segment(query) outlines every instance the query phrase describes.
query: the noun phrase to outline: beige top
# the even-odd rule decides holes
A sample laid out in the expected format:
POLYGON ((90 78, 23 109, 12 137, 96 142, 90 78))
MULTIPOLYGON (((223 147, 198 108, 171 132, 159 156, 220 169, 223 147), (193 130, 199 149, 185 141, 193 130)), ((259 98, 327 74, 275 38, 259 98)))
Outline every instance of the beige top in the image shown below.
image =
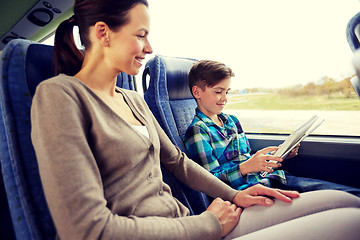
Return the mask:
POLYGON ((232 189, 190 159, 172 144, 151 113, 144 100, 137 92, 119 89, 134 114, 149 131, 149 138, 140 133, 113 111, 86 85, 76 78, 64 75, 60 75, 40 83, 36 91, 31 111, 32 123, 32 138, 39 164, 40 173, 46 198, 60 239, 140 239, 220 239, 221 229, 219 221, 213 214, 206 212, 196 216, 188 216, 190 211, 172 196, 170 188, 162 180, 160 161, 179 179, 192 188, 203 192, 213 197, 219 196, 225 200, 231 200, 237 191, 232 189))

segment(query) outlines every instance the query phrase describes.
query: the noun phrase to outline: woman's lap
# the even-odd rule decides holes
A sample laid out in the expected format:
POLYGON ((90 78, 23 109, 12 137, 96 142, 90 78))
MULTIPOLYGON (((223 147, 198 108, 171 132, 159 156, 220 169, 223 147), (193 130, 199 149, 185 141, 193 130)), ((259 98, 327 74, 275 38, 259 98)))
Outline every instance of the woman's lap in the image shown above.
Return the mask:
POLYGON ((269 207, 259 206, 259 205, 244 209, 243 213, 241 215, 239 223, 232 233, 231 233, 224 239, 230 239, 257 231, 274 225, 283 223, 291 220, 296 219, 316 213, 322 212, 333 209, 344 208, 360 208, 360 198, 354 196, 345 192, 332 190, 323 190, 321 191, 316 191, 304 193, 297 199, 294 199, 292 203, 287 203, 277 200, 275 202, 273 206, 269 207))

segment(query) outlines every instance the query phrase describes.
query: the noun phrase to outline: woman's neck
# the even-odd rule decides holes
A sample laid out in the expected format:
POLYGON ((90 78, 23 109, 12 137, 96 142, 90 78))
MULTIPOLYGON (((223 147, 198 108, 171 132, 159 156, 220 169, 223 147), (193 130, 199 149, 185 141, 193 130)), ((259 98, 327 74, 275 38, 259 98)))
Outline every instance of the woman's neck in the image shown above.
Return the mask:
POLYGON ((95 91, 104 93, 104 94, 112 96, 115 94, 115 90, 117 77, 117 73, 102 64, 103 61, 99 60, 95 61, 88 61, 89 58, 85 58, 81 70, 74 76, 86 84, 95 91))

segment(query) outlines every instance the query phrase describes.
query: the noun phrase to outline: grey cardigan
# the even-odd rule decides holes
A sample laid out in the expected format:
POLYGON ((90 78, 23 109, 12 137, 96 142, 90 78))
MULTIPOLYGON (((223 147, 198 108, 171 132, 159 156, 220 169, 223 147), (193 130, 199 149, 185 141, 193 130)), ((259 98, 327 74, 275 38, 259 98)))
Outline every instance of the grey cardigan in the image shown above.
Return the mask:
POLYGON ((221 239, 221 225, 213 214, 206 212, 196 216, 189 216, 189 210, 172 196, 170 188, 162 180, 160 161, 180 180, 194 189, 215 197, 220 197, 226 200, 232 200, 237 191, 229 187, 190 159, 172 144, 155 119, 141 96, 134 91, 119 89, 134 114, 147 128, 150 136, 147 138, 127 123, 107 105, 86 85, 78 79, 63 74, 40 83, 36 91, 31 111, 32 127, 32 139, 39 165, 40 173, 46 197, 57 231, 58 237, 62 239, 211 239, 221 239))

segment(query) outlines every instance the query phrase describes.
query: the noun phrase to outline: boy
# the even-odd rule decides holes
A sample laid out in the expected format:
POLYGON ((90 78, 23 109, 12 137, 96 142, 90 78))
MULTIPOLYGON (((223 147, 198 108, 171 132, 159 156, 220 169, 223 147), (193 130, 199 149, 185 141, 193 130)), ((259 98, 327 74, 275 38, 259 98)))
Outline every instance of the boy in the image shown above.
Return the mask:
MULTIPOLYGON (((231 69, 224 64, 215 61, 203 60, 194 64, 189 73, 189 84, 190 90, 197 102, 196 114, 185 135, 184 143, 190 157, 220 179, 236 189, 242 190, 259 183, 269 187, 295 190, 302 192, 324 189, 334 189, 343 190, 354 194, 360 197, 360 190, 355 188, 315 179, 296 177, 282 170, 273 170, 281 167, 282 158, 273 156, 270 153, 277 150, 279 147, 268 147, 263 149, 251 156, 249 143, 239 121, 235 116, 222 113, 223 108, 227 102, 227 95, 230 90, 231 78, 235 76, 231 69), (260 176, 262 171, 269 172, 265 177, 260 176)), ((290 152, 287 159, 298 155, 299 145, 290 152)))

